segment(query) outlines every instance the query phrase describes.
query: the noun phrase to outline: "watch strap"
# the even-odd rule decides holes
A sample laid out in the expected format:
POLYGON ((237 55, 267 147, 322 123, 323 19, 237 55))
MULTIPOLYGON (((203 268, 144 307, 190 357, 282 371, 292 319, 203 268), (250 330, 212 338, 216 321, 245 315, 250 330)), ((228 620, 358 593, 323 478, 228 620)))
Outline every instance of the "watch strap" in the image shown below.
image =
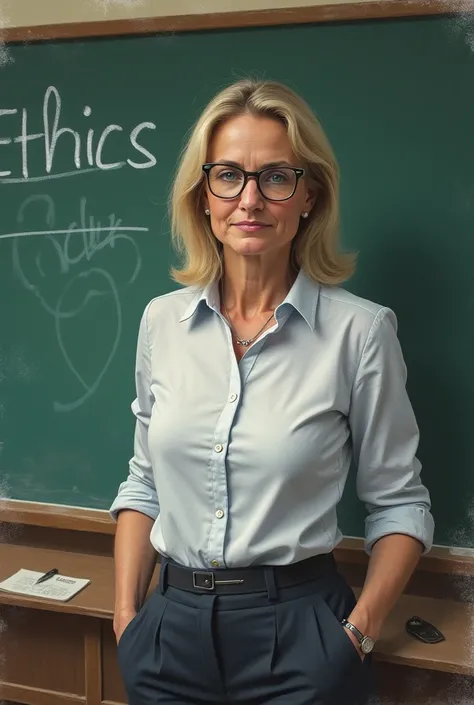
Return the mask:
POLYGON ((352 633, 354 633, 359 642, 361 645, 365 637, 360 631, 357 627, 344 618, 341 622, 343 626, 348 628, 352 633))

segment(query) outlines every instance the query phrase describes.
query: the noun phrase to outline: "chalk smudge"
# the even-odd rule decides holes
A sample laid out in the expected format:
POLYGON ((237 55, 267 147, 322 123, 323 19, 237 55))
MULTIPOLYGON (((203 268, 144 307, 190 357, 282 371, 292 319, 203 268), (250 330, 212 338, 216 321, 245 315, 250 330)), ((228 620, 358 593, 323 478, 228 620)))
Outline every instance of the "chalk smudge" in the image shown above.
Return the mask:
POLYGON ((446 10, 457 14, 454 23, 454 32, 463 36, 465 42, 469 49, 474 52, 474 0, 444 0, 444 4, 446 5, 446 10))
POLYGON ((7 17, 5 9, 5 3, 1 0, 0 1, 0 69, 6 66, 9 64, 13 63, 13 59, 4 39, 3 35, 3 31, 7 22, 7 17))
POLYGON ((100 6, 106 15, 110 8, 111 7, 119 5, 120 6, 129 8, 138 7, 143 4, 145 0, 94 0, 95 3, 100 6))

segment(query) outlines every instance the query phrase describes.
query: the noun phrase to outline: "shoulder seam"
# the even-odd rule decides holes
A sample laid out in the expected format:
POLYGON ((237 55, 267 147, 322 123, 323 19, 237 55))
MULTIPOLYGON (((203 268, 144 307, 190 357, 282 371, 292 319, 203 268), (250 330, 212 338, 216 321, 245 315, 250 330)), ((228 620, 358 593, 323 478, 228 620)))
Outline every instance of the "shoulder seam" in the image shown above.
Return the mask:
POLYGON ((161 299, 176 295, 186 295, 195 296, 199 289, 193 290, 195 291, 190 291, 188 287, 183 289, 179 289, 165 293, 155 297, 150 301, 148 305, 149 305, 155 301, 161 299))
MULTIPOLYGON (((322 292, 320 293, 321 297, 331 300, 337 301, 341 303, 347 303, 347 304, 361 309, 369 313, 373 313, 373 311, 368 307, 361 304, 356 301, 350 302, 346 302, 341 299, 339 299, 330 296, 322 292)), ((379 306, 379 308, 374 315, 376 317, 382 309, 387 308, 379 304, 374 303, 375 306, 379 306)))
POLYGON ((367 337, 362 350, 359 361, 357 365, 353 385, 356 379, 363 359, 370 340, 373 336, 373 333, 376 327, 380 322, 383 316, 387 314, 390 309, 386 306, 382 306, 376 313, 373 320, 368 332, 367 337))

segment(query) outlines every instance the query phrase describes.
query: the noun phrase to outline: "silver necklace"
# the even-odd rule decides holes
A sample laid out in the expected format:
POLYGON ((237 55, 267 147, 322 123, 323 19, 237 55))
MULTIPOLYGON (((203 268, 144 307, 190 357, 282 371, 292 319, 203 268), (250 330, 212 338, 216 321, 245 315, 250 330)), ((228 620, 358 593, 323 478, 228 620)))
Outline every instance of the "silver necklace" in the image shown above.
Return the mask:
POLYGON ((256 340, 260 334, 268 324, 271 319, 273 318, 274 314, 273 312, 265 323, 255 336, 249 339, 240 339, 234 329, 230 320, 230 317, 226 307, 224 298, 223 293, 223 288, 221 287, 222 302, 223 302, 226 318, 230 326, 232 331, 236 334, 236 341, 238 345, 244 346, 248 346, 256 340))

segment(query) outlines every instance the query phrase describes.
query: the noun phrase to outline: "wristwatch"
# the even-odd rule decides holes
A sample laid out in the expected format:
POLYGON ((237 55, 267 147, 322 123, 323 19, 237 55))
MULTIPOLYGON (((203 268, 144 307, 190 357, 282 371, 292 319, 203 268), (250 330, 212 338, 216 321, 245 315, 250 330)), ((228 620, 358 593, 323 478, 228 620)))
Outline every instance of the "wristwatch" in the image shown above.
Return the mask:
POLYGON ((353 624, 349 622, 345 619, 341 619, 341 624, 352 632, 356 637, 359 643, 359 647, 364 654, 369 654, 373 649, 375 645, 375 640, 368 636, 363 635, 353 624))

